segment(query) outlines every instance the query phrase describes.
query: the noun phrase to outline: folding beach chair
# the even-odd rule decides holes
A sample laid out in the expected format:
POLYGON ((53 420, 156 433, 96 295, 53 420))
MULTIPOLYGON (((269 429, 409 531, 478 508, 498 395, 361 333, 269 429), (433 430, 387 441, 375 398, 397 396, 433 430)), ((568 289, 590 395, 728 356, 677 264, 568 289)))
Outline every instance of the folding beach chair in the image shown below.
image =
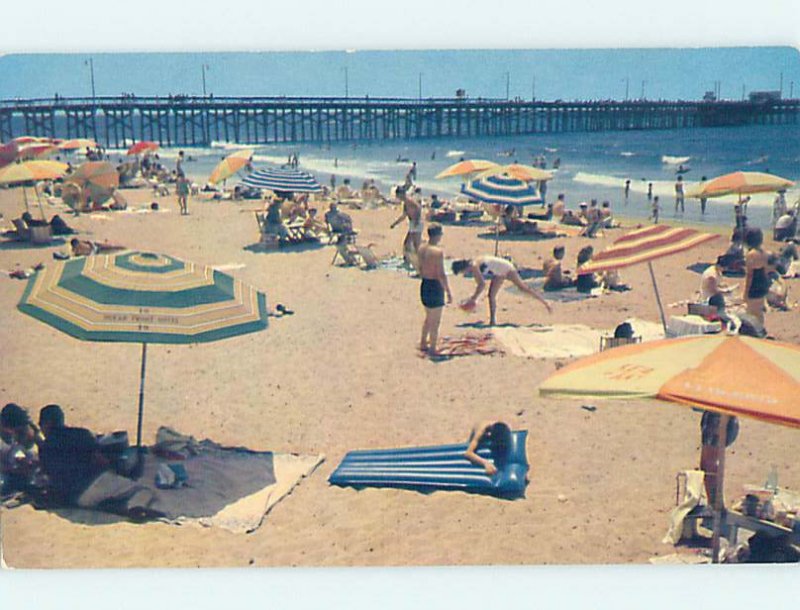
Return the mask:
POLYGON ((641 343, 642 339, 642 336, 626 337, 615 337, 608 335, 604 336, 601 336, 600 343, 600 352, 613 348, 628 345, 641 343))

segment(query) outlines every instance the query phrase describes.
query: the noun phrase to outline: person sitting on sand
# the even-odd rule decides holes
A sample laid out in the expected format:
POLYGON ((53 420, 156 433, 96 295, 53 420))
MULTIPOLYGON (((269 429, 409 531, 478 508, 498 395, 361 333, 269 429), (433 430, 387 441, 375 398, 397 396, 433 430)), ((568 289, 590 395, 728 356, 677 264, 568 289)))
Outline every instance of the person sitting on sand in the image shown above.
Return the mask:
POLYGON ((775 241, 785 241, 793 238, 795 235, 797 227, 797 219, 794 210, 788 210, 781 215, 777 220, 774 229, 773 236, 775 241))
POLYGON ((452 270, 454 274, 464 273, 469 270, 472 274, 477 286, 473 295, 461 304, 462 308, 469 311, 475 308, 477 300, 486 287, 486 279, 490 282, 488 296, 490 311, 490 325, 495 327, 496 323, 497 296, 506 279, 511 281, 519 290, 541 302, 550 314, 553 310, 542 294, 526 285, 522 280, 513 264, 508 260, 494 256, 485 255, 472 259, 457 260, 452 263, 452 270))
POLYGON ((75 230, 68 226, 66 222, 58 215, 54 215, 50 221, 51 230, 53 235, 69 235, 77 233, 75 230))
POLYGON ((603 288, 605 290, 617 292, 622 292, 631 290, 630 286, 622 281, 621 275, 618 269, 611 269, 602 273, 600 284, 603 288))
POLYGON ((609 201, 604 201, 600 210, 600 220, 602 228, 613 228, 615 225, 612 212, 609 201))
POLYGON ((707 302, 713 297, 718 294, 722 295, 730 293, 734 288, 726 285, 722 280, 722 256, 719 256, 715 263, 706 268, 702 274, 700 288, 700 301, 707 302))
POLYGON ((278 235, 281 240, 288 240, 290 236, 287 228, 284 224, 282 218, 282 211, 283 201, 277 198, 270 203, 265 220, 265 225, 264 229, 267 234, 278 235))
POLYGON ((433 356, 438 355, 437 345, 439 328, 446 297, 446 303, 452 302, 452 295, 444 268, 444 252, 440 245, 443 233, 441 225, 433 222, 428 228, 428 241, 420 246, 418 255, 421 281, 420 296, 425 312, 425 319, 423 324, 419 349, 433 356))
POLYGON ((745 258, 743 244, 743 232, 737 228, 732 234, 729 246, 725 253, 718 258, 718 263, 721 265, 723 273, 732 274, 740 274, 744 273, 745 263, 745 258))
POLYGON ((39 446, 41 468, 48 480, 47 496, 52 505, 73 506, 91 509, 99 509, 124 515, 137 520, 162 516, 157 507, 157 499, 150 489, 114 472, 111 464, 103 453, 95 436, 88 429, 66 426, 62 408, 57 405, 49 405, 40 410, 39 425, 44 436, 39 446))
POLYGON ((553 258, 546 261, 543 265, 543 270, 545 275, 545 279, 543 287, 544 291, 556 291, 571 287, 575 284, 567 271, 562 271, 562 263, 565 253, 565 248, 562 244, 553 248, 553 258))
POLYGON ((567 210, 564 214, 561 219, 561 223, 566 225, 573 226, 583 227, 585 224, 584 220, 579 216, 575 214, 572 210, 567 210))
POLYGON ((600 283, 595 273, 581 273, 581 268, 592 260, 593 252, 593 246, 586 246, 580 250, 577 256, 576 271, 577 277, 575 285, 579 293, 591 293, 591 289, 598 287, 600 283))
POLYGON ((308 215, 305 219, 303 224, 304 236, 308 239, 318 239, 323 234, 327 232, 327 228, 326 224, 317 218, 317 208, 312 208, 308 210, 308 215))
POLYGON ((324 218, 326 223, 330 228, 330 232, 343 235, 352 235, 354 232, 352 222, 352 220, 348 214, 339 211, 337 203, 331 202, 324 218))
POLYGON ((37 457, 35 450, 35 443, 37 431, 31 422, 27 410, 14 403, 7 403, 0 412, 0 496, 27 490, 36 467, 37 457))
POLYGON ((485 421, 473 427, 468 440, 468 446, 463 456, 475 465, 483 467, 489 476, 495 475, 498 471, 498 466, 502 467, 507 460, 511 445, 511 431, 509 426, 503 422, 485 421), (481 442, 488 442, 491 451, 492 461, 485 459, 477 454, 477 448, 481 442))

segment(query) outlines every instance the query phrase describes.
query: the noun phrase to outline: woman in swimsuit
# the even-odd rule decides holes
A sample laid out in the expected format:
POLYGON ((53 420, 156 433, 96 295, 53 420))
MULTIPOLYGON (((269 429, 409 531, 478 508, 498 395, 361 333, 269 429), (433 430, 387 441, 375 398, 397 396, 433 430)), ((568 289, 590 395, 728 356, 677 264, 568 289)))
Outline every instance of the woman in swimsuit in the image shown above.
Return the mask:
POLYGON ((486 287, 486 280, 490 281, 489 291, 490 325, 496 325, 497 295, 505 280, 511 281, 518 289, 541 302, 550 314, 551 310, 550 304, 544 299, 542 294, 526 285, 522 280, 513 264, 507 260, 499 257, 485 255, 471 260, 467 259, 454 261, 452 265, 453 274, 459 274, 470 270, 477 285, 475 292, 469 299, 462 304, 463 308, 469 310, 474 308, 477 300, 486 287))
POLYGON ((764 327, 765 299, 769 291, 770 282, 768 277, 769 263, 768 255, 761 247, 763 240, 763 234, 760 229, 753 227, 746 230, 745 235, 745 243, 748 247, 748 251, 745 257, 745 272, 744 295, 747 313, 755 318, 764 327))

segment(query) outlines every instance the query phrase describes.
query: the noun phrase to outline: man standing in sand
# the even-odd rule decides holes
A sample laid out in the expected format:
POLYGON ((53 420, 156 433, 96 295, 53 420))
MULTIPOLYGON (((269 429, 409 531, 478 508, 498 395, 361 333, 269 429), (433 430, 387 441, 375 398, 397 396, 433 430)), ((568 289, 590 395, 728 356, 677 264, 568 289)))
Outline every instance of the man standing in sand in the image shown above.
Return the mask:
POLYGON ((452 303, 452 297, 444 267, 444 250, 439 246, 443 233, 441 225, 437 223, 431 223, 428 228, 428 241, 419 248, 418 257, 421 280, 420 296, 426 314, 422 329, 420 344, 420 350, 434 356, 438 354, 437 348, 438 334, 446 295, 447 303, 452 303))
POLYGON ((408 196, 405 188, 398 186, 396 192, 396 196, 403 204, 403 213, 391 224, 390 228, 394 229, 397 225, 405 219, 408 219, 409 227, 403 243, 403 256, 406 263, 418 270, 418 264, 417 257, 421 242, 423 227, 422 208, 420 203, 413 198, 408 196))
POLYGON ((177 196, 181 215, 188 215, 188 200, 190 189, 190 185, 189 181, 183 173, 179 173, 177 177, 176 186, 177 196))
POLYGON ((675 213, 677 215, 679 208, 682 215, 684 212, 684 191, 683 180, 682 176, 678 176, 674 187, 675 191, 675 213))

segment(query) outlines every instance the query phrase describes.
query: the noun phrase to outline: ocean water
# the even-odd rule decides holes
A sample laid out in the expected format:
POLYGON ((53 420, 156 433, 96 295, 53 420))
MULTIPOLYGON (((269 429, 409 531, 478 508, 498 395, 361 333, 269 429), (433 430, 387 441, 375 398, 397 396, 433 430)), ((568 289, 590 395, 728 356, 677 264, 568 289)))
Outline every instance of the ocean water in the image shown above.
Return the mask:
MULTIPOLYGON (((298 155, 301 168, 315 175, 321 183, 328 184, 332 173, 340 184, 347 178, 356 189, 366 180, 374 180, 385 189, 403 181, 412 161, 418 164, 417 184, 426 196, 434 193, 447 197, 458 194, 461 183, 458 179, 435 180, 437 174, 462 157, 487 159, 500 163, 531 163, 537 155, 544 155, 550 168, 556 158, 561 158, 561 166, 548 186, 547 199, 552 202, 560 191, 566 193, 568 206, 575 207, 582 200, 609 200, 617 213, 646 219, 650 213, 650 203, 646 197, 648 183, 652 181, 654 194, 660 197, 663 220, 678 218, 718 225, 732 224, 735 196, 709 200, 705 217, 701 216, 698 200, 687 198, 685 214, 674 216, 674 186, 677 176, 675 163, 664 163, 664 157, 689 157, 685 164, 691 169, 683 176, 687 191, 703 176, 709 178, 733 171, 766 171, 800 182, 800 125, 786 125, 656 131, 544 134, 500 138, 444 139, 358 143, 253 146, 216 142, 209 148, 185 149, 191 160, 185 164, 188 175, 199 184, 204 183, 216 164, 226 155, 241 148, 255 148, 254 166, 261 167, 285 164, 292 153, 298 155), (622 195, 625 179, 631 179, 631 192, 627 203, 622 195)), ((749 207, 750 220, 765 228, 770 226, 773 194, 754 195, 749 207)), ((168 167, 177 159, 178 149, 161 149, 160 156, 168 167)), ((800 197, 796 186, 786 194, 790 204, 800 197)), ((110 151, 113 159, 124 156, 124 151, 110 151)))

